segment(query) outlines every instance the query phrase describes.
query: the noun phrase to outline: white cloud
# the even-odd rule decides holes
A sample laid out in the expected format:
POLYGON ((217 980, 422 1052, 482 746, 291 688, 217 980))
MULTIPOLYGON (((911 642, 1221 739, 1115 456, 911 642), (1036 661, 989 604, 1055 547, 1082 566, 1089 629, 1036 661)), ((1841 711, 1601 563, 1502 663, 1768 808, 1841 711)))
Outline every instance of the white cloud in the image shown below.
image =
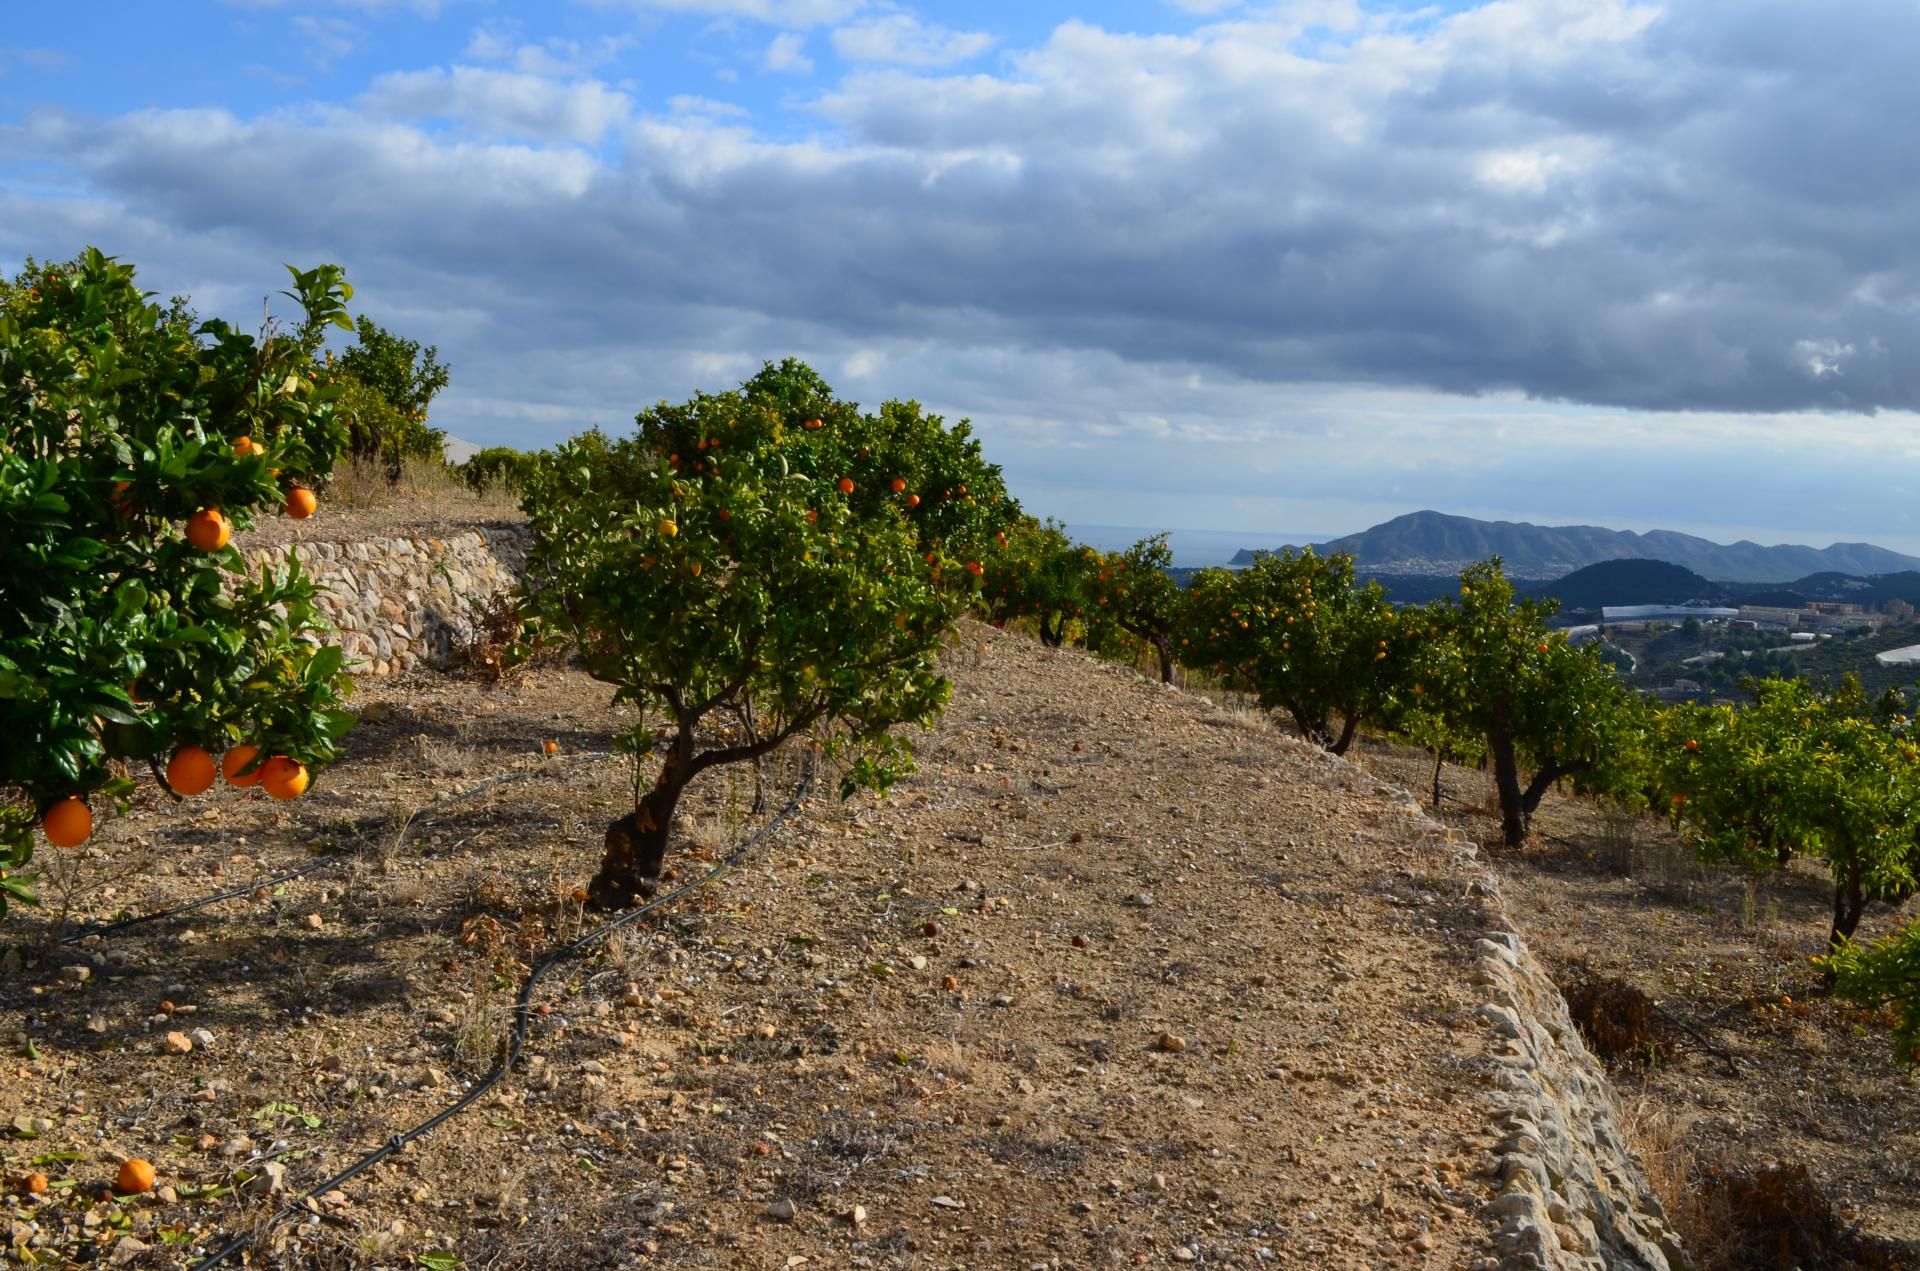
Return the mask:
POLYGON ((472 33, 463 56, 473 62, 501 63, 528 74, 557 78, 586 76, 615 61, 632 42, 629 36, 606 36, 590 41, 549 38, 535 43, 522 39, 522 24, 515 20, 503 20, 484 24, 472 33))
POLYGON ((776 35, 765 51, 762 62, 763 68, 771 72, 805 74, 813 71, 814 63, 805 52, 806 37, 798 32, 787 31, 776 35))
POLYGON ((450 69, 393 73, 379 77, 359 102, 360 108, 375 117, 393 119, 445 119, 485 136, 513 136, 591 144, 627 118, 633 104, 628 96, 596 81, 564 82, 521 72, 459 66, 450 69))
MULTIPOLYGON (((1471 512, 1530 489, 1558 520, 1658 524, 1662 505, 1733 517, 1745 508, 1845 507, 1855 539, 1892 525, 1899 499, 1858 500, 1862 469, 1883 489, 1920 486, 1919 179, 1885 120, 1920 115, 1920 14, 1889 8, 1809 13, 1789 0, 1678 6, 1660 15, 1624 0, 1517 0, 1413 20, 1375 10, 1340 28, 1342 5, 1249 7, 1182 34, 1129 34, 1071 22, 976 74, 875 66, 839 78, 795 121, 688 96, 647 112, 571 58, 596 55, 484 26, 460 68, 389 75, 349 109, 305 108, 248 120, 219 112, 149 111, 102 119, 39 113, 0 127, 0 153, 24 156, 41 185, 0 189, 0 252, 62 257, 89 240, 128 255, 160 291, 192 290, 241 314, 282 260, 346 262, 370 314, 408 313, 408 333, 443 345, 478 440, 537 445, 591 421, 617 427, 645 402, 728 385, 764 358, 795 353, 852 382, 864 402, 899 393, 981 421, 990 451, 1039 509, 1086 518, 1117 500, 1167 523, 1206 524, 1213 512, 1283 529, 1343 530, 1400 498, 1471 512), (1409 494, 1355 495, 1387 461, 1409 494)), ((794 26, 788 53, 805 59, 811 27, 794 26)))
POLYGON ((345 19, 302 15, 291 19, 292 26, 306 48, 309 61, 324 69, 354 51, 361 42, 362 34, 358 27, 345 19))
POLYGON ((923 24, 907 14, 896 13, 853 23, 835 30, 831 38, 841 58, 857 62, 873 62, 922 67, 939 67, 976 57, 993 46, 996 38, 987 33, 956 31, 942 26, 923 24))
POLYGON ((4 76, 14 64, 23 65, 42 72, 55 72, 66 69, 72 62, 67 55, 56 50, 36 47, 26 47, 16 48, 0 47, 0 76, 4 76))
POLYGON ((701 14, 719 18, 741 18, 787 28, 804 28, 841 23, 868 7, 868 0, 587 0, 603 7, 618 7, 648 11, 701 14))

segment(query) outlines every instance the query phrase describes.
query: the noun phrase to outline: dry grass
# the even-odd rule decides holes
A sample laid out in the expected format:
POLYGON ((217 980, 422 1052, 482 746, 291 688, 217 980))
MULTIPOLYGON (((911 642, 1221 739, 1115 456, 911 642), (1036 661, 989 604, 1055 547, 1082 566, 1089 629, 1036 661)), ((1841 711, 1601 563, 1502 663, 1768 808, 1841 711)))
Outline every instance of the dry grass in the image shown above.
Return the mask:
POLYGON ((361 512, 391 507, 404 509, 410 517, 456 522, 517 516, 519 498, 517 492, 497 487, 478 493, 472 490, 453 468, 446 464, 415 458, 404 460, 399 482, 390 482, 384 465, 355 457, 339 466, 325 493, 328 504, 361 512))

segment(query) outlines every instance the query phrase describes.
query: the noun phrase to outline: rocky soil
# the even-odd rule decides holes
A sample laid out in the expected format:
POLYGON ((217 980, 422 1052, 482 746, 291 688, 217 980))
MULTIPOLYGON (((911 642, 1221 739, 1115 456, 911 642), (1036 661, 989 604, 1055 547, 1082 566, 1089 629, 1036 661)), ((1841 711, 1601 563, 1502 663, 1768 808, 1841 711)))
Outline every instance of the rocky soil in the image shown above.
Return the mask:
MULTIPOLYGON (((477 1107, 261 1235, 256 1265, 611 1267, 1474 1266, 1495 1254, 1493 1069, 1479 941, 1492 921, 1460 856, 1404 796, 1279 734, 1264 718, 1154 686, 1129 672, 972 627, 948 659, 957 694, 914 775, 886 799, 815 796, 744 865, 545 982, 524 1063, 477 1107)), ((601 685, 550 667, 500 689, 430 674, 369 684, 348 756, 292 808, 228 789, 181 808, 147 802, 53 865, 46 909, 12 917, 0 1109, 9 1127, 0 1173, 47 1175, 46 1195, 10 1197, 12 1248, 48 1258, 179 1266, 449 1102, 490 1066, 520 973, 542 951, 598 921, 573 900, 629 779, 603 752, 619 722, 601 685), (199 911, 65 947, 47 941, 74 925, 268 879, 326 853, 327 868, 199 911), (144 1198, 96 1199, 125 1155, 151 1159, 160 1187, 144 1198)), ((757 824, 750 776, 706 776, 673 863, 683 882, 757 824)), ((790 771, 765 773, 774 803, 790 771)))

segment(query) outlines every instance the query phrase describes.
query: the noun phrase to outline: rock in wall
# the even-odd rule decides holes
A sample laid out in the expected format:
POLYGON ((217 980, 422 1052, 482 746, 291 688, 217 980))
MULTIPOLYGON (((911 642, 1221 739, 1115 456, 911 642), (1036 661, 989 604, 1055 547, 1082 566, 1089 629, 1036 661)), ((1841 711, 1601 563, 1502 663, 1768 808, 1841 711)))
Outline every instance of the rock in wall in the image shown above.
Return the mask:
MULTIPOLYGON (((302 566, 325 587, 317 603, 332 625, 354 673, 377 675, 446 664, 454 651, 468 645, 493 596, 516 587, 524 562, 528 531, 522 526, 480 527, 441 538, 371 538, 338 543, 310 542, 295 545, 302 566)), ((285 562, 289 547, 268 547, 244 552, 250 571, 285 562)))

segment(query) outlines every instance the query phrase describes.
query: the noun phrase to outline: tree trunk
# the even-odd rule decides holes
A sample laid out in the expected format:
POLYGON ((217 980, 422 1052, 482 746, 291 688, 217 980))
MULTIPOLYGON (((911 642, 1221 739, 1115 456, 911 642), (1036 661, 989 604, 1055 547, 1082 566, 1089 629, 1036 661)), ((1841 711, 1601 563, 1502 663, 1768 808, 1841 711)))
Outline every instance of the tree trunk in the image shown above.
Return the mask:
POLYGON ((1155 636, 1150 639, 1159 659, 1162 685, 1170 685, 1174 683, 1174 663, 1169 638, 1162 636, 1155 636))
POLYGON ((1432 752, 1434 762, 1433 766, 1431 788, 1431 796, 1432 806, 1436 811, 1440 809, 1442 801, 1442 787, 1441 782, 1445 751, 1443 747, 1433 747, 1432 752))
POLYGON ((1572 769, 1556 764, 1549 764, 1537 773, 1522 795, 1522 808, 1529 818, 1535 812, 1548 789, 1563 776, 1571 775, 1572 769))
POLYGON ((1358 714, 1345 716, 1341 733, 1329 748, 1334 755, 1345 755, 1356 735, 1359 722, 1358 714))
MULTIPOLYGON (((603 858, 599 871, 588 886, 589 903, 599 909, 622 909, 654 896, 662 870, 670 830, 677 803, 692 775, 690 764, 675 761, 682 747, 678 743, 668 756, 653 789, 640 799, 634 811, 608 824, 603 858)), ((688 737, 686 749, 692 748, 688 737)))
POLYGON ((1865 903, 1861 885, 1861 866, 1857 859, 1850 862, 1843 880, 1835 882, 1834 917, 1829 939, 1829 949, 1838 949, 1854 935, 1861 919, 1865 903))
POLYGON ((1053 620, 1054 624, 1050 629, 1048 616, 1043 613, 1039 621, 1039 634, 1043 645, 1053 648, 1059 648, 1064 642, 1066 619, 1064 613, 1053 620))
POLYGON ((1503 840, 1507 847, 1516 849, 1524 845, 1528 834, 1528 817, 1520 784, 1510 723, 1503 720, 1489 734, 1489 749, 1494 767, 1495 783, 1502 815, 1503 840))
POLYGON ((1303 739, 1324 748, 1329 745, 1327 722, 1324 718, 1312 722, 1298 707, 1288 706, 1288 710, 1296 725, 1303 739))

